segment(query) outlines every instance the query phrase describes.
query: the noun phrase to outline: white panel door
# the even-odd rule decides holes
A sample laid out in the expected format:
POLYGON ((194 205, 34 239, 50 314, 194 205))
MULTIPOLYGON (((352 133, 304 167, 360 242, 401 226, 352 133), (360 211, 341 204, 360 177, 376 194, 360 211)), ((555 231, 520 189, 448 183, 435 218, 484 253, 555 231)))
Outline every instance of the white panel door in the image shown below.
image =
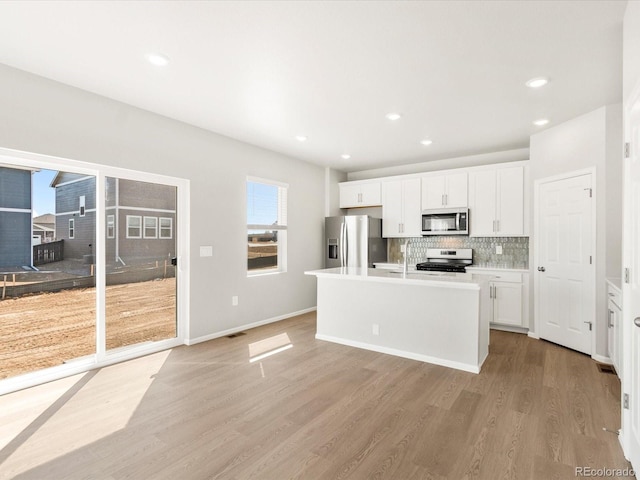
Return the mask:
POLYGON ((497 216, 496 233, 499 235, 522 235, 524 231, 524 167, 520 166, 515 167, 501 168, 497 169, 497 216))
POLYGON ((496 217, 496 173, 494 169, 478 171, 471 173, 469 179, 471 193, 469 219, 472 236, 495 236, 495 230, 494 229, 496 217))
POLYGON ((385 182, 382 185, 382 215, 383 237, 402 237, 402 205, 403 201, 402 192, 402 180, 385 182))
POLYGON ((623 409, 622 443, 627 457, 631 462, 636 472, 640 470, 640 83, 635 98, 627 109, 626 116, 626 133, 630 146, 630 155, 625 161, 624 210, 624 265, 628 272, 628 280, 623 283, 622 343, 623 361, 623 374, 622 391, 629 395, 629 409, 623 409))
POLYGON ((541 183, 538 201, 538 229, 536 233, 538 254, 537 276, 538 286, 538 306, 536 323, 540 326, 540 337, 587 354, 591 354, 592 344, 592 330, 595 314, 594 288, 595 284, 595 262, 591 262, 593 233, 592 222, 591 173, 559 180, 541 183))

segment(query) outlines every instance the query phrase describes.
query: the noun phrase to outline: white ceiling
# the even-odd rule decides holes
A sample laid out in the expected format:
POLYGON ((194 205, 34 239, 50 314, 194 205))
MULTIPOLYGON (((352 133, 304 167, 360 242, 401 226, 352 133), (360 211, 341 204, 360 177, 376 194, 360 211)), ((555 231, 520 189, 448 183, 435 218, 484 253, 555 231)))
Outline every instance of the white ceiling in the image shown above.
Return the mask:
POLYGON ((607 104, 621 102, 622 22, 626 1, 527 1, 239 1, 45 2, 0 1, 0 62, 256 145, 311 162, 351 171, 527 147, 530 135, 541 130, 531 124, 536 118, 549 117, 551 126, 607 104), (171 59, 167 67, 154 67, 146 61, 145 54, 158 51, 171 59), (523 83, 535 76, 548 76, 551 83, 540 90, 530 90, 523 83), (403 117, 395 123, 384 118, 388 112, 400 112, 403 117), (434 143, 426 148, 418 141, 430 137, 434 143), (309 138, 302 144, 294 136, 302 134, 309 138), (352 155, 348 162, 339 157, 345 152, 352 155))

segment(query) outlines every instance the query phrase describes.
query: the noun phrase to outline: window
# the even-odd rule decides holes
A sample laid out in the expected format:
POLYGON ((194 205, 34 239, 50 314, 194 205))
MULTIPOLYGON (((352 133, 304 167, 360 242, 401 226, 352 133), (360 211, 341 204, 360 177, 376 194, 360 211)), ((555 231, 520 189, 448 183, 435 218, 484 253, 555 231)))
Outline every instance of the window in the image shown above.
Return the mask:
POLYGON ((85 208, 86 202, 85 197, 84 195, 79 197, 79 211, 80 217, 84 217, 85 215, 85 208))
POLYGON ((160 239, 171 239, 173 231, 173 218, 166 218, 162 217, 159 219, 160 223, 160 239))
POLYGON ((249 275, 286 271, 287 211, 287 195, 288 185, 268 180, 258 179, 249 177, 247 181, 247 270, 249 275))
POLYGON ((69 232, 68 230, 69 235, 69 239, 74 239, 75 237, 75 220, 73 219, 69 219, 69 232))
POLYGON ((133 216, 127 215, 126 217, 127 231, 126 238, 142 238, 141 226, 142 224, 142 216, 133 216))
POLYGON ((115 216, 113 215, 107 215, 107 225, 106 229, 107 233, 107 238, 111 239, 116 237, 115 236, 115 216))
POLYGON ((144 216, 144 238, 158 238, 158 217, 150 217, 144 216))

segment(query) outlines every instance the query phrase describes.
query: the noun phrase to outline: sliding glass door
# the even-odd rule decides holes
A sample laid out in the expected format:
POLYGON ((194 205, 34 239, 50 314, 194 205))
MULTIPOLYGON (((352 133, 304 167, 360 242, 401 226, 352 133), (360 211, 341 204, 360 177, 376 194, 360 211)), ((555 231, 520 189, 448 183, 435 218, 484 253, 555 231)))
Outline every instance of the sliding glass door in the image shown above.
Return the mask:
POLYGON ((107 177, 105 184, 106 224, 105 233, 106 297, 106 349, 111 350, 135 344, 175 338, 177 334, 176 311, 176 202, 176 186, 111 177, 107 177))
POLYGON ((187 263, 178 267, 178 259, 188 257, 187 225, 177 213, 189 203, 188 180, 8 150, 0 149, 0 394, 111 363, 179 345, 187 335, 186 317, 187 263))

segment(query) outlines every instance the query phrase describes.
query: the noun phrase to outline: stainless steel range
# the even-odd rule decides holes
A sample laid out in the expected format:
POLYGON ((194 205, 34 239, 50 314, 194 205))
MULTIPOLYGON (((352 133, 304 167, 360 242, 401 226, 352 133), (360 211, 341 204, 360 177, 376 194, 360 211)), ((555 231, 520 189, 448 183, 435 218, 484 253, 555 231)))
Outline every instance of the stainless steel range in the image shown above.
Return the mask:
POLYGON ((473 264, 473 249, 427 249, 427 260, 416 265, 416 270, 446 272, 466 272, 466 267, 473 264))

